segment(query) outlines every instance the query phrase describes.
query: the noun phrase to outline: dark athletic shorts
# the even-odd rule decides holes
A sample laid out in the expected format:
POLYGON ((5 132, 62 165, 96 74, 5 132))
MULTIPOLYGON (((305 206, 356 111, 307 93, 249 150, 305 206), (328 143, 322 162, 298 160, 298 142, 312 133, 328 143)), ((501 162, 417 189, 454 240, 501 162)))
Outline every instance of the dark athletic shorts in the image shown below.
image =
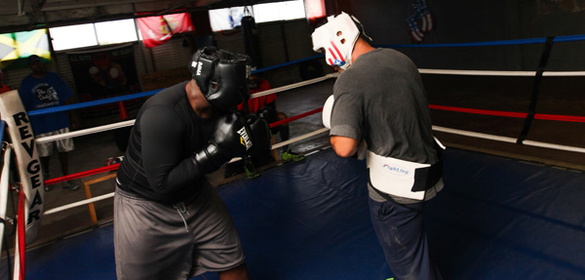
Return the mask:
POLYGON ((192 201, 181 203, 171 206, 161 204, 140 198, 117 188, 114 200, 114 240, 117 280, 132 279, 186 279, 203 273, 207 271, 222 271, 230 269, 244 263, 245 259, 244 253, 232 219, 224 203, 210 184, 205 185, 201 194, 192 201))

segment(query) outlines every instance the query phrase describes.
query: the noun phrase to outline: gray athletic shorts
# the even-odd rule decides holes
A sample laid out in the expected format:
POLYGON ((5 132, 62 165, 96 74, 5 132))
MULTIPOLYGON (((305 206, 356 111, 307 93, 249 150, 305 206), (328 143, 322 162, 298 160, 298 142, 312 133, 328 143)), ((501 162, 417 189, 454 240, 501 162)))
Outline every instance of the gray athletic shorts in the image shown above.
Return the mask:
POLYGON ((191 201, 172 206, 164 205, 137 197, 117 188, 114 200, 114 239, 117 280, 136 279, 144 280, 151 279, 186 279, 203 273, 207 271, 224 271, 239 266, 245 262, 244 253, 232 219, 224 203, 212 186, 207 183, 203 188, 201 195, 191 201))
MULTIPOLYGON (((53 151, 53 147, 56 146, 59 153, 65 152, 69 152, 74 150, 74 144, 72 138, 64 139, 42 143, 37 144, 37 148, 39 153, 39 157, 46 157, 51 156, 53 151)), ((63 128, 58 130, 46 133, 36 135, 35 138, 39 138, 67 133, 69 132, 69 128, 63 128)))

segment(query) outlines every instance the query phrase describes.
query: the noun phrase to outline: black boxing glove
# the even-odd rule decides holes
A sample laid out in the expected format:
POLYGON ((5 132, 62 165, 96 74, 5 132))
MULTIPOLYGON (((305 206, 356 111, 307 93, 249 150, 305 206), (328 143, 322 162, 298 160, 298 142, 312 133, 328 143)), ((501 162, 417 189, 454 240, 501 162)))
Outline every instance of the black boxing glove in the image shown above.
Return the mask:
POLYGON ((257 112, 258 116, 268 121, 272 122, 277 120, 277 113, 274 101, 270 103, 264 105, 266 106, 263 107, 257 112))
POLYGON ((235 157, 240 157, 246 154, 246 151, 252 147, 252 141, 251 134, 248 129, 244 118, 237 112, 229 113, 219 118, 215 125, 213 134, 211 139, 206 147, 200 151, 196 152, 192 157, 193 162, 195 163, 198 169, 204 173, 210 173, 220 168, 226 162, 235 157))
POLYGON ((272 136, 269 124, 265 119, 258 116, 254 114, 251 114, 245 117, 247 125, 248 125, 252 136, 253 144, 246 154, 256 156, 263 156, 270 153, 272 146, 272 136))

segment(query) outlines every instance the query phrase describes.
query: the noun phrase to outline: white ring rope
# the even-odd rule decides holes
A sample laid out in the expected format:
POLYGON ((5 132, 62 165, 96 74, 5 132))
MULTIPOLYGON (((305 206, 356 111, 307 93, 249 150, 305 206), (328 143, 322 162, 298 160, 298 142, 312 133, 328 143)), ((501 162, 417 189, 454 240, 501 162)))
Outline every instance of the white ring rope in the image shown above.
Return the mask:
MULTIPOLYGON (((129 120, 121 122, 67 133, 58 135, 40 138, 36 139, 37 143, 43 143, 56 140, 87 135, 133 125, 136 120, 129 120)), ((536 72, 526 71, 489 71, 457 70, 420 69, 420 73, 433 74, 462 75, 479 75, 502 76, 533 76, 536 72)), ((500 136, 454 129, 437 126, 431 128, 436 131, 465 136, 509 143, 516 143, 516 139, 509 137, 500 136)), ((280 92, 320 82, 332 78, 338 77, 339 73, 333 73, 321 77, 305 81, 252 94, 250 98, 255 98, 266 95, 280 92)), ((585 153, 585 148, 554 144, 528 140, 522 142, 527 146, 532 146, 581 153, 585 153)), ((48 215, 79 206, 114 197, 114 192, 52 209, 43 212, 48 215)), ((329 131, 329 128, 322 128, 315 131, 286 140, 273 145, 272 150, 277 149, 290 144, 301 141, 310 137, 329 131)), ((550 76, 564 76, 585 76, 585 72, 544 72, 550 76)), ((234 159, 230 162, 239 160, 240 159, 234 159)))
MULTIPOLYGON (((517 140, 514 138, 502 136, 498 136, 487 134, 467 131, 437 126, 432 126, 433 130, 447 133, 465 136, 477 138, 497 141, 511 143, 515 144, 517 140)), ((585 148, 570 146, 541 142, 529 140, 525 140, 521 143, 526 146, 532 146, 567 151, 581 153, 585 153, 585 148)))
POLYGON ((106 199, 113 197, 115 193, 113 192, 111 193, 110 193, 88 199, 83 200, 73 203, 58 207, 48 210, 44 212, 44 215, 48 215, 56 213, 65 210, 79 206, 87 204, 106 199))
MULTIPOLYGON (((124 121, 115 123, 97 127, 80 130, 61 134, 38 138, 36 140, 37 143, 44 143, 69 138, 77 137, 116 129, 128 126, 133 126, 136 120, 128 120, 124 121)), ((270 94, 275 93, 281 92, 308 85, 320 82, 331 78, 335 78, 339 76, 339 73, 333 73, 321 77, 296 83, 264 91, 257 93, 251 95, 251 98, 256 98, 270 94)))
MULTIPOLYGON (((58 212, 79 206, 106 199, 110 198, 114 196, 114 192, 107 194, 103 195, 89 199, 83 200, 70 204, 48 210, 43 213, 46 215, 53 214, 58 212)), ((330 130, 327 128, 322 128, 315 131, 296 137, 290 139, 286 141, 281 142, 277 144, 273 145, 272 149, 274 150, 286 145, 303 140, 310 137, 323 133, 330 130)), ((235 158, 229 162, 234 162, 242 159, 240 158, 235 158)))
MULTIPOLYGON (((12 148, 10 145, 7 145, 4 154, 4 164, 2 168, 0 187, 0 217, 2 220, 6 220, 7 204, 9 193, 9 177, 10 163, 12 148)), ((0 252, 1 252, 4 233, 5 229, 5 221, 0 224, 0 252)))
MULTIPOLYGON (((459 70, 437 69, 421 69, 418 71, 423 74, 435 74, 458 75, 499 76, 534 76, 536 72, 532 71, 494 71, 472 70, 459 70)), ((39 138, 35 139, 37 143, 44 143, 69 138, 83 136, 95 133, 107 131, 134 125, 135 120, 128 120, 125 121, 97 127, 56 135, 39 138)), ((332 78, 338 77, 340 73, 332 73, 321 77, 284 86, 256 93, 251 95, 251 98, 256 98, 274 93, 277 93, 316 83, 332 78)), ((573 72, 544 72, 543 76, 585 76, 585 71, 575 71, 573 72)))
MULTIPOLYGON (((516 139, 509 137, 499 136, 481 133, 467 131, 448 128, 437 126, 432 126, 432 130, 453 134, 477 138, 503 142, 512 143, 516 143, 516 139)), ((44 212, 45 215, 53 214, 65 210, 98 201, 110 198, 114 196, 114 192, 89 199, 84 200, 74 203, 51 209, 44 212)), ((528 140, 526 140, 522 143, 527 146, 531 146, 568 151, 581 153, 585 153, 585 148, 574 147, 528 140)), ((282 147, 308 138, 328 131, 328 128, 322 128, 315 131, 289 139, 289 140, 277 143, 278 144, 273 145, 272 149, 277 149, 282 147)), ((233 158, 230 162, 241 160, 240 158, 233 158)))
POLYGON ((290 144, 303 140, 308 138, 325 132, 330 130, 327 128, 322 128, 315 131, 289 139, 290 140, 283 141, 273 145, 272 150, 277 149, 290 144))
POLYGON ((112 130, 128 126, 133 126, 136 120, 129 120, 116 123, 86 129, 55 135, 39 138, 36 139, 36 143, 43 143, 60 140, 62 139, 88 135, 96 133, 101 132, 112 130))
MULTIPOLYGON (((462 70, 440 69, 427 69, 419 68, 419 73, 424 74, 433 74, 456 75, 464 75, 487 76, 523 76, 532 77, 536 75, 537 71, 501 71, 479 70, 462 70)), ((585 76, 585 71, 544 71, 542 76, 585 76)))
POLYGON ((332 78, 337 78, 339 75, 339 73, 332 73, 324 76, 292 84, 289 85, 267 90, 257 93, 251 95, 251 98, 256 98, 274 93, 278 93, 284 91, 300 87, 316 83, 332 78))

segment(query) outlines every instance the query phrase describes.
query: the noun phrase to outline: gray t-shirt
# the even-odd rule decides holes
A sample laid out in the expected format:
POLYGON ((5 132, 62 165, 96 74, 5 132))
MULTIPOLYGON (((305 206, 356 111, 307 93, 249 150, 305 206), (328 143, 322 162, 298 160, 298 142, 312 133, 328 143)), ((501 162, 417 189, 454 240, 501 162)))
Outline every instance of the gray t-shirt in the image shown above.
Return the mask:
MULTIPOLYGON (((420 163, 434 164, 439 160, 434 147, 430 114, 421 77, 415 64, 406 55, 391 49, 377 49, 360 55, 349 68, 341 73, 334 86, 334 95, 335 101, 332 113, 330 135, 344 136, 358 140, 365 140, 369 150, 379 155, 420 163)), ((428 190, 425 196, 425 200, 432 198, 442 186, 442 181, 434 187, 428 190)), ((419 201, 392 196, 398 203, 413 203, 419 201)), ((370 187, 370 197, 378 201, 385 200, 370 187)))

